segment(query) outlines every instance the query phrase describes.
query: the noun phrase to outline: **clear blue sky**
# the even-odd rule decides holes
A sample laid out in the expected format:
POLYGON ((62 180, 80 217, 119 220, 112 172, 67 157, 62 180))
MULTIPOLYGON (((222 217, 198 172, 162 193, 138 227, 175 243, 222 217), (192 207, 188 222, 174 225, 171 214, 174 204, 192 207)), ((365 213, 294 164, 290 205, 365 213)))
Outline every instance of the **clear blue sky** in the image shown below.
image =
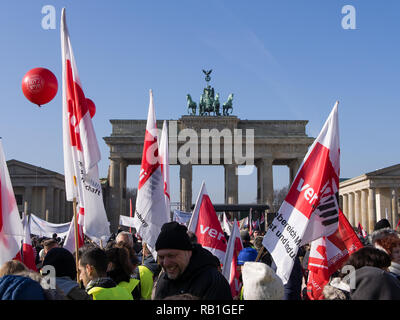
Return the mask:
MULTIPOLYGON (((190 93, 197 101, 205 84, 202 69, 213 69, 211 83, 224 101, 230 92, 234 93, 234 114, 243 119, 309 120, 307 135, 316 137, 336 100, 340 100, 339 117, 341 149, 341 177, 352 177, 399 162, 400 76, 400 2, 395 0, 341 1, 251 0, 154 1, 48 0, 2 1, 0 9, 1 69, 1 105, 0 130, 7 159, 15 159, 63 173, 62 129, 60 17, 62 7, 66 7, 67 21, 78 69, 86 96, 95 101, 97 112, 93 120, 102 155, 99 167, 101 177, 107 176, 109 149, 102 138, 111 134, 109 119, 146 119, 149 88, 153 89, 157 119, 176 119, 186 113, 186 94, 190 93), (59 91, 54 100, 40 109, 24 98, 20 82, 28 70, 41 66, 52 70, 59 81, 59 91), (44 16, 41 12, 44 5, 53 5, 56 10, 56 30, 44 30, 41 25, 44 16), (341 11, 344 5, 353 5, 356 10, 356 30, 344 30, 341 23, 344 16, 341 11)), ((223 167, 193 169, 193 195, 194 201, 203 178, 214 203, 223 203, 223 167)), ((239 179, 239 201, 254 202, 256 195, 256 174, 239 179)), ((280 188, 288 184, 288 168, 274 167, 275 188, 280 188)), ((171 169, 172 201, 179 199, 178 166, 171 169)), ((137 187, 139 167, 128 167, 128 187, 137 187)))

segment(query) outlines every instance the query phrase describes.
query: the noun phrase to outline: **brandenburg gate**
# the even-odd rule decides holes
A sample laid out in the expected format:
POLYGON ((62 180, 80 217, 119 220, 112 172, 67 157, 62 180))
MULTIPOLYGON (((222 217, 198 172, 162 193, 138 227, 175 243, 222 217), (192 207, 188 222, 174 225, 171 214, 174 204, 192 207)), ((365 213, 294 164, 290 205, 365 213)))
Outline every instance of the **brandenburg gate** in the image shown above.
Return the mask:
MULTIPOLYGON (((192 203, 192 169, 194 165, 219 165, 224 166, 225 204, 238 204, 238 189, 239 175, 251 174, 253 169, 257 169, 257 203, 266 204, 271 208, 273 203, 273 165, 287 165, 290 170, 290 182, 292 182, 314 138, 307 136, 306 131, 307 120, 243 120, 231 114, 233 94, 229 95, 228 99, 223 105, 221 114, 219 103, 219 94, 214 95, 214 89, 208 85, 204 90, 199 105, 199 111, 196 115, 197 106, 187 94, 189 115, 183 115, 177 120, 167 120, 169 139, 169 164, 180 166, 180 200, 181 210, 190 212, 192 203)), ((105 202, 108 216, 112 230, 116 230, 120 215, 125 215, 127 166, 132 165, 140 165, 142 160, 142 154, 146 124, 146 120, 110 120, 112 127, 112 134, 108 137, 103 137, 110 150, 110 164, 108 174, 108 183, 105 202)), ((157 127, 160 131, 164 120, 157 120, 157 127)), ((208 83, 210 71, 204 71, 208 83)))

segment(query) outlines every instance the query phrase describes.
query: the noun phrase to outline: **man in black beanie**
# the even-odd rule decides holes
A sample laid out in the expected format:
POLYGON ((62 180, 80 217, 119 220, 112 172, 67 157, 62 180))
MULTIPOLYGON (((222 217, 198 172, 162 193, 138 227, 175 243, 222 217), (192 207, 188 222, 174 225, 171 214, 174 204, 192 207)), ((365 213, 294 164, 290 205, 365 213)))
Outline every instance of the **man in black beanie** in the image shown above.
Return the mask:
POLYGON ((186 227, 176 222, 170 222, 163 225, 155 245, 159 264, 162 266, 164 273, 161 274, 156 286, 155 293, 155 299, 163 299, 167 297, 183 294, 190 294, 204 300, 232 300, 229 284, 225 278, 217 269, 215 262, 215 257, 207 250, 198 244, 192 244, 188 235, 186 227))

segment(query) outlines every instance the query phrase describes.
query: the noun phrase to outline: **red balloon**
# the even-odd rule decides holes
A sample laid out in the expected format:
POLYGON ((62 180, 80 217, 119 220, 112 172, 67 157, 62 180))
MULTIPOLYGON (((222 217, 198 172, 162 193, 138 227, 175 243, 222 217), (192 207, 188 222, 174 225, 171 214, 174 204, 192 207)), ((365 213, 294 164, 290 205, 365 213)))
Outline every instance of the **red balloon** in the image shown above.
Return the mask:
POLYGON ((94 103, 91 99, 87 98, 86 99, 86 100, 89 111, 91 118, 93 118, 93 115, 94 117, 96 111, 96 107, 94 103))
POLYGON ((34 68, 27 72, 23 78, 22 83, 22 89, 23 93, 28 100, 40 107, 40 106, 49 102, 54 98, 57 92, 58 88, 58 83, 56 78, 54 74, 49 70, 45 68, 34 68))

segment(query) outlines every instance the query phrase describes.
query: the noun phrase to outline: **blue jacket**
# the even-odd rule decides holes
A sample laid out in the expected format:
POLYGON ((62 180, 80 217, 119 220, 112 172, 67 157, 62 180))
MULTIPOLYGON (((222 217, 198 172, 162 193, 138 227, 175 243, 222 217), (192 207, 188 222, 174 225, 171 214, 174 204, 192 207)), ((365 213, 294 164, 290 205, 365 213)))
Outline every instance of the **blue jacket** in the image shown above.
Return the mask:
POLYGON ((31 279, 23 276, 11 275, 7 275, 0 278, 0 300, 45 300, 44 290, 38 282, 31 279))

